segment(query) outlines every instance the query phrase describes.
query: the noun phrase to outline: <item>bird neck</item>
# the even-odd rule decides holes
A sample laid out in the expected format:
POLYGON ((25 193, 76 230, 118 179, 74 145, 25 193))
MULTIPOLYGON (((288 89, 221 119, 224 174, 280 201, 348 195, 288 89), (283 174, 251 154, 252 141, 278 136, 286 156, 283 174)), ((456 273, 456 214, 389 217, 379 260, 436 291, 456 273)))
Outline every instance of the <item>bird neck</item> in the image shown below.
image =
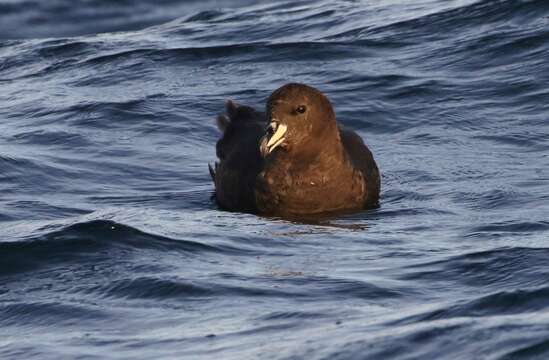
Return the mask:
POLYGON ((283 151, 277 154, 273 162, 279 164, 283 163, 288 165, 288 170, 293 173, 305 172, 309 169, 328 169, 341 164, 345 161, 344 149, 339 136, 339 131, 336 136, 328 136, 321 139, 317 139, 308 143, 301 144, 299 148, 294 148, 287 152, 283 151))

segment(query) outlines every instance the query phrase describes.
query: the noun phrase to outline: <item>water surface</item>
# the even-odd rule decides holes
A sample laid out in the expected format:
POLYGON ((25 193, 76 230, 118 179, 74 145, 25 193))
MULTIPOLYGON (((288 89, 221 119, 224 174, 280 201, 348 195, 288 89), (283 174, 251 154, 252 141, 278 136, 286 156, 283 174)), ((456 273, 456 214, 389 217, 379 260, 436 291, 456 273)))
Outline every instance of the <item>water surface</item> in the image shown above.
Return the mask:
POLYGON ((123 2, 88 1, 80 7, 67 0, 43 3, 27 0, 0 1, 0 357, 7 359, 111 358, 336 359, 473 359, 545 359, 549 354, 549 200, 549 4, 544 0, 289 1, 123 2), (210 198, 213 190, 206 165, 215 159, 214 143, 219 135, 213 121, 227 98, 261 108, 271 91, 289 81, 305 82, 324 91, 334 104, 339 121, 358 132, 372 150, 382 172, 381 208, 311 224, 220 211, 210 198))

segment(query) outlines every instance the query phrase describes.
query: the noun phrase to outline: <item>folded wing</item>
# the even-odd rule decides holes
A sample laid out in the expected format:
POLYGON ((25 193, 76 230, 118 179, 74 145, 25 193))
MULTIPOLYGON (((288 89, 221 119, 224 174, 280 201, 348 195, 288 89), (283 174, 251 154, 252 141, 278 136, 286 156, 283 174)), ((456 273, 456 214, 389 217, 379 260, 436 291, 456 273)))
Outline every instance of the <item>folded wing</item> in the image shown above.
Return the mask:
POLYGON ((219 161, 215 165, 215 170, 210 165, 210 172, 216 188, 216 199, 221 207, 234 211, 253 212, 257 210, 254 193, 255 180, 261 168, 262 159, 260 155, 259 143, 265 129, 266 119, 265 114, 247 106, 239 105, 229 100, 226 104, 226 113, 219 116, 216 123, 223 134, 216 145, 216 151, 219 161))

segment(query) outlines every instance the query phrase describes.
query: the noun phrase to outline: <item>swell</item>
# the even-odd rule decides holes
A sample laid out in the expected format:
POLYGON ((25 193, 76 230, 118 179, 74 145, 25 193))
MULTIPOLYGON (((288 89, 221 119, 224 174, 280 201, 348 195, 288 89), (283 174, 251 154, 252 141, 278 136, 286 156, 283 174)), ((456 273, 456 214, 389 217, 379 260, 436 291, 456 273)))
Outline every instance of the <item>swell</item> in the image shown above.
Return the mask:
MULTIPOLYGON (((64 43, 55 47, 48 46, 48 53, 56 53, 56 59, 45 63, 41 57, 37 58, 34 50, 27 53, 18 52, 16 57, 7 57, 0 69, 4 81, 12 81, 36 77, 51 76, 71 70, 76 70, 80 72, 84 69, 107 71, 110 77, 119 76, 128 82, 134 76, 126 71, 137 72, 144 71, 150 63, 169 65, 186 64, 199 61, 205 64, 216 63, 221 59, 243 63, 249 62, 274 63, 291 59, 299 61, 321 60, 334 60, 361 57, 376 49, 391 48, 396 44, 372 40, 363 40, 358 42, 332 41, 310 41, 271 43, 263 41, 214 45, 198 47, 194 46, 171 48, 145 47, 135 48, 128 48, 115 51, 111 49, 97 49, 96 45, 92 43, 86 45, 81 41, 74 44, 74 48, 68 43, 64 43), (29 66, 34 63, 40 63, 42 66, 29 66), (116 70, 116 73, 109 73, 109 69, 116 70), (12 74, 11 69, 17 69, 12 74), (74 49, 78 49, 75 54, 74 49)), ((83 86, 87 84, 86 79, 78 79, 71 84, 83 86)), ((95 77, 94 84, 98 83, 95 77)))
POLYGON ((526 345, 521 344, 518 348, 508 352, 499 359, 503 360, 507 360, 528 359, 528 360, 535 359, 545 359, 549 353, 549 340, 541 340, 537 339, 533 341, 526 345))
MULTIPOLYGON (((547 201, 548 197, 529 192, 512 189, 490 189, 483 192, 468 192, 456 191, 452 196, 454 203, 462 204, 475 211, 482 211, 498 209, 515 209, 519 206, 526 206, 537 201, 547 201)), ((540 231, 549 230, 547 224, 539 223, 524 223, 496 224, 486 225, 474 227, 468 236, 475 234, 480 235, 492 232, 503 232, 540 231)))
POLYGON ((17 1, 0 3, 0 38, 41 38, 67 36, 75 36, 105 32, 134 30, 168 21, 176 17, 181 11, 190 7, 200 7, 201 2, 193 1, 183 3, 166 0, 154 2, 146 1, 119 1, 115 3, 102 0, 87 1, 75 6, 71 1, 63 0, 48 2, 29 0, 17 1))
POLYGON ((60 190, 60 179, 69 178, 75 178, 79 173, 73 169, 64 169, 58 166, 54 166, 35 159, 28 158, 16 157, 6 154, 0 156, 0 184, 4 183, 9 184, 13 183, 18 185, 18 187, 9 187, 3 190, 9 193, 16 193, 22 189, 26 189, 27 194, 37 192, 60 190))
POLYGON ((48 326, 55 327, 62 324, 66 326, 75 325, 88 321, 99 321, 108 318, 107 314, 101 310, 81 305, 73 305, 68 303, 46 302, 26 302, 22 303, 0 303, 0 324, 3 326, 15 326, 19 327, 30 326, 34 327, 39 326, 48 326))
POLYGON ((504 290, 493 293, 466 301, 462 300, 454 304, 435 310, 399 320, 397 323, 410 323, 467 317, 474 318, 493 316, 498 316, 545 311, 549 306, 549 287, 545 286, 540 288, 528 289, 504 290))
MULTIPOLYGON (((547 76, 527 65, 529 61, 543 62, 548 44, 547 29, 539 26, 548 9, 543 1, 480 1, 471 5, 389 25, 385 18, 369 28, 358 24, 351 32, 329 37, 343 12, 334 8, 312 14, 304 10, 302 19, 327 19, 323 31, 311 25, 285 43, 280 39, 292 34, 284 16, 255 32, 246 32, 246 22, 267 14, 249 13, 247 18, 224 18, 225 10, 199 13, 172 27, 163 26, 138 33, 43 41, 1 42, 0 77, 14 90, 19 84, 38 94, 43 103, 22 93, 23 102, 0 112, 14 123, 9 140, 18 149, 33 151, 0 157, 0 186, 7 185, 16 205, 30 214, 48 210, 64 217, 87 212, 78 208, 114 206, 126 218, 128 207, 139 209, 132 221, 182 229, 188 236, 182 238, 161 236, 113 221, 99 220, 40 230, 40 234, 15 242, 0 242, 0 323, 21 328, 14 338, 31 330, 33 325, 50 326, 63 340, 68 326, 84 320, 79 332, 89 332, 85 320, 106 317, 105 324, 119 321, 128 333, 101 338, 102 342, 136 339, 134 343, 165 340, 156 335, 173 333, 168 318, 174 318, 171 301, 205 327, 223 332, 221 319, 228 313, 232 325, 247 328, 249 321, 277 323, 321 318, 331 322, 341 309, 356 309, 358 328, 346 323, 334 334, 326 321, 316 330, 329 330, 324 356, 337 347, 340 358, 350 358, 343 343, 354 336, 387 342, 386 350, 400 348, 403 358, 419 343, 428 348, 416 358, 433 358, 445 344, 452 344, 448 357, 466 357, 475 341, 461 347, 473 331, 458 321, 488 322, 514 315, 547 313, 549 301, 548 249, 525 246, 543 246, 543 237, 549 230, 548 222, 524 217, 544 211, 531 207, 537 195, 515 183, 520 179, 543 185, 543 170, 534 178, 525 172, 513 173, 513 183, 500 185, 507 177, 504 163, 496 174, 489 164, 464 164, 464 159, 444 150, 464 146, 462 133, 453 131, 462 117, 445 117, 452 110, 479 126, 466 96, 473 93, 486 102, 495 93, 539 110, 548 92, 529 83, 506 87, 487 80, 487 72, 457 72, 460 79, 453 78, 448 67, 430 65, 488 52, 521 65, 488 79, 516 81, 517 71, 533 78, 547 76), (334 230, 322 233, 308 226, 283 223, 226 213, 217 213, 206 199, 211 188, 206 169, 191 160, 186 145, 205 150, 196 156, 205 161, 214 127, 208 119, 221 107, 220 93, 255 101, 286 75, 326 85, 356 128, 375 133, 373 147, 383 167, 386 184, 382 209, 355 215, 362 226, 352 233, 334 230), (524 246, 478 251, 394 269, 396 264, 496 243, 502 236, 524 246), (386 309, 389 317, 422 301, 434 303, 431 308, 387 325, 368 305, 386 309), (65 195, 65 206, 56 208, 17 198, 22 191, 65 195), (329 275, 310 276, 299 273, 255 273, 272 264, 329 275), (136 334, 131 319, 158 315, 148 335, 136 334), (270 250, 255 253, 238 247, 210 245, 207 239, 223 235, 225 243, 251 248, 259 242, 270 250), (494 210, 506 215, 486 225, 468 224, 469 218, 492 214, 494 210), (197 76, 198 82, 215 85, 198 89, 186 79, 175 84, 162 78, 197 76), (368 277, 380 275, 380 282, 343 278, 350 269, 368 277), (396 326, 409 324, 410 343, 384 334, 404 334, 396 326), (425 161, 398 160, 408 150, 410 157, 425 155, 425 161), (204 181, 198 190, 184 189, 189 180, 204 181), (87 87, 98 93, 110 90, 111 98, 96 99, 87 87), (237 72, 250 67, 256 83, 237 72), (96 312, 79 303, 92 302, 105 311, 96 312), (522 22, 528 31, 504 32, 522 22), (133 94, 135 88, 149 89, 157 95, 133 94), (124 309, 124 316, 113 318, 107 311, 124 309), (222 25, 234 26, 234 32, 225 37, 222 25), (466 229, 461 239, 453 237, 454 229, 466 229), (376 322, 376 330, 364 335, 370 322, 376 322), (285 248, 284 257, 275 255, 276 246, 285 248), (155 210, 176 209, 165 217, 155 210), (264 40, 268 31, 276 32, 276 38, 264 40), (402 132, 418 124, 418 131, 402 132), (416 248, 419 238, 427 248, 416 248), (444 242, 448 233, 454 243, 444 242), (150 218, 144 208, 155 211, 150 218), (531 242, 531 233, 541 240, 531 242)), ((494 121, 500 132, 482 126, 479 132, 467 131, 466 138, 540 152, 547 148, 544 131, 525 133, 500 120, 499 113, 479 113, 483 123, 494 121)), ((510 358, 544 353, 549 345, 539 335, 533 344, 522 343, 510 358)), ((306 348, 316 340, 287 329, 279 338, 296 341, 287 347, 306 348)), ((349 343, 352 357, 363 358, 376 344, 361 345, 349 343)), ((176 340, 183 348, 185 331, 200 324, 184 322, 176 340)), ((27 220, 1 209, 0 221, 27 220)), ((534 153, 530 159, 515 157, 514 161, 536 165, 534 153)), ((70 342, 64 354, 84 350, 70 342)), ((479 56, 472 65, 484 66, 488 57, 479 56)), ((490 329, 494 337, 504 336, 506 329, 490 329)), ((106 355, 122 347, 97 350, 106 355)), ((17 98, 19 94, 3 94, 0 98, 17 98)), ((61 348, 69 342, 46 343, 61 348)), ((296 5, 285 3, 279 9, 292 8, 296 5)))
MULTIPOLYGON (((251 35, 244 37, 231 38, 230 43, 224 40, 211 44, 207 40, 219 30, 214 26, 206 28, 200 36, 187 38, 183 46, 172 48, 150 46, 135 48, 136 40, 114 46, 103 41, 82 39, 46 41, 38 46, 33 43, 17 52, 17 56, 4 59, 1 73, 7 74, 3 78, 12 80, 40 76, 50 76, 59 72, 87 68, 105 71, 103 66, 107 65, 122 73, 121 79, 129 80, 146 69, 148 63, 181 64, 198 61, 204 64, 215 64, 221 59, 233 59, 239 63, 254 62, 308 61, 321 59, 325 61, 369 57, 384 49, 397 49, 416 42, 423 42, 433 36, 443 38, 451 31, 468 31, 469 27, 483 26, 488 22, 499 22, 514 21, 527 24, 532 18, 543 19, 543 14, 549 12, 549 6, 543 1, 522 2, 509 0, 505 1, 481 1, 470 5, 430 14, 410 20, 364 28, 359 27, 334 36, 304 36, 302 41, 274 41, 251 35), (43 66, 25 66, 39 61, 43 66), (22 69, 13 75, 9 74, 11 69, 22 69)), ((542 27, 525 33, 513 33, 506 29, 498 32, 476 33, 451 45, 448 49, 455 52, 468 53, 480 49, 509 58, 509 49, 521 51, 533 51, 547 46, 547 30, 542 27)), ((163 37, 181 29, 168 27, 159 31, 163 37)), ((73 85, 86 85, 89 80, 76 78, 73 85)), ((271 31, 281 31, 272 25, 271 31)), ((344 16, 344 12, 330 17, 344 16)), ((110 77, 117 75, 106 71, 110 77)), ((144 42, 152 46, 151 41, 144 42)))
MULTIPOLYGON (((488 23, 510 21, 527 22, 533 18, 540 18, 543 13, 549 12, 549 4, 543 0, 524 1, 510 0, 484 0, 471 4, 417 17, 412 19, 374 26, 360 27, 352 29, 328 38, 356 37, 360 38, 375 37, 397 37, 401 40, 413 40, 414 36, 422 35, 432 38, 445 38, 450 30, 460 32, 467 31, 469 27, 483 25, 488 23)), ((424 38, 419 38, 415 41, 424 41, 424 38)))
POLYGON ((35 130, 35 131, 24 132, 16 134, 12 137, 13 142, 22 144, 33 145, 52 145, 61 148, 68 148, 72 149, 74 148, 95 145, 83 135, 64 131, 35 130))
POLYGON ((237 297, 258 298, 298 299, 312 301, 356 298, 361 300, 372 301, 379 299, 390 302, 403 296, 409 289, 391 289, 362 281, 345 279, 318 277, 310 277, 295 275, 284 279, 257 277, 250 277, 240 278, 236 275, 234 281, 226 282, 195 278, 186 278, 169 276, 159 277, 146 276, 120 279, 105 282, 101 285, 77 287, 71 291, 83 295, 93 294, 105 298, 142 299, 173 299, 177 300, 196 299, 209 300, 228 299, 237 297))
POLYGON ((237 253, 246 251, 226 246, 215 246, 188 240, 174 239, 141 231, 129 226, 106 220, 95 220, 71 225, 60 230, 47 233, 43 235, 23 241, 11 242, 0 242, 0 250, 3 260, 0 266, 0 276, 9 275, 65 263, 89 261, 93 263, 106 257, 115 259, 118 254, 146 249, 166 252, 197 253, 219 252, 226 253, 237 253))
MULTIPOLYGON (((406 268, 406 274, 401 275, 399 279, 423 283, 427 283, 431 286, 443 285, 449 288, 455 286, 459 288, 481 288, 485 291, 495 291, 502 289, 536 288, 549 285, 549 269, 546 265, 546 260, 549 255, 549 249, 545 248, 510 247, 465 254, 431 262, 414 265, 406 268)), ((518 224, 513 226, 512 230, 533 230, 531 225, 518 224)), ((510 225, 504 225, 503 229, 508 230, 510 225)), ((539 225, 535 228, 542 226, 546 229, 547 225, 539 225)), ((488 228, 493 231, 493 226, 488 228)))

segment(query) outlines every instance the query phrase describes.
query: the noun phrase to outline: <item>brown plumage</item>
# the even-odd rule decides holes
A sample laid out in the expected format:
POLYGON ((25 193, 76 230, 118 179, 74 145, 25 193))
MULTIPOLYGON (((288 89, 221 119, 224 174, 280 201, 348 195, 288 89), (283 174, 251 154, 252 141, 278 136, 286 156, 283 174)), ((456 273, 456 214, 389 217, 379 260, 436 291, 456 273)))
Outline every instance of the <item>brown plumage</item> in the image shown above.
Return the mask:
POLYGON ((371 152, 356 133, 337 124, 333 109, 328 99, 319 91, 307 85, 291 83, 283 86, 272 93, 267 102, 266 114, 247 106, 240 106, 228 100, 226 108, 227 115, 218 116, 218 126, 223 133, 215 148, 219 161, 213 170, 210 166, 210 173, 215 184, 217 201, 221 207, 230 210, 286 217, 302 216, 364 209, 378 206, 380 186, 379 172, 371 152))

